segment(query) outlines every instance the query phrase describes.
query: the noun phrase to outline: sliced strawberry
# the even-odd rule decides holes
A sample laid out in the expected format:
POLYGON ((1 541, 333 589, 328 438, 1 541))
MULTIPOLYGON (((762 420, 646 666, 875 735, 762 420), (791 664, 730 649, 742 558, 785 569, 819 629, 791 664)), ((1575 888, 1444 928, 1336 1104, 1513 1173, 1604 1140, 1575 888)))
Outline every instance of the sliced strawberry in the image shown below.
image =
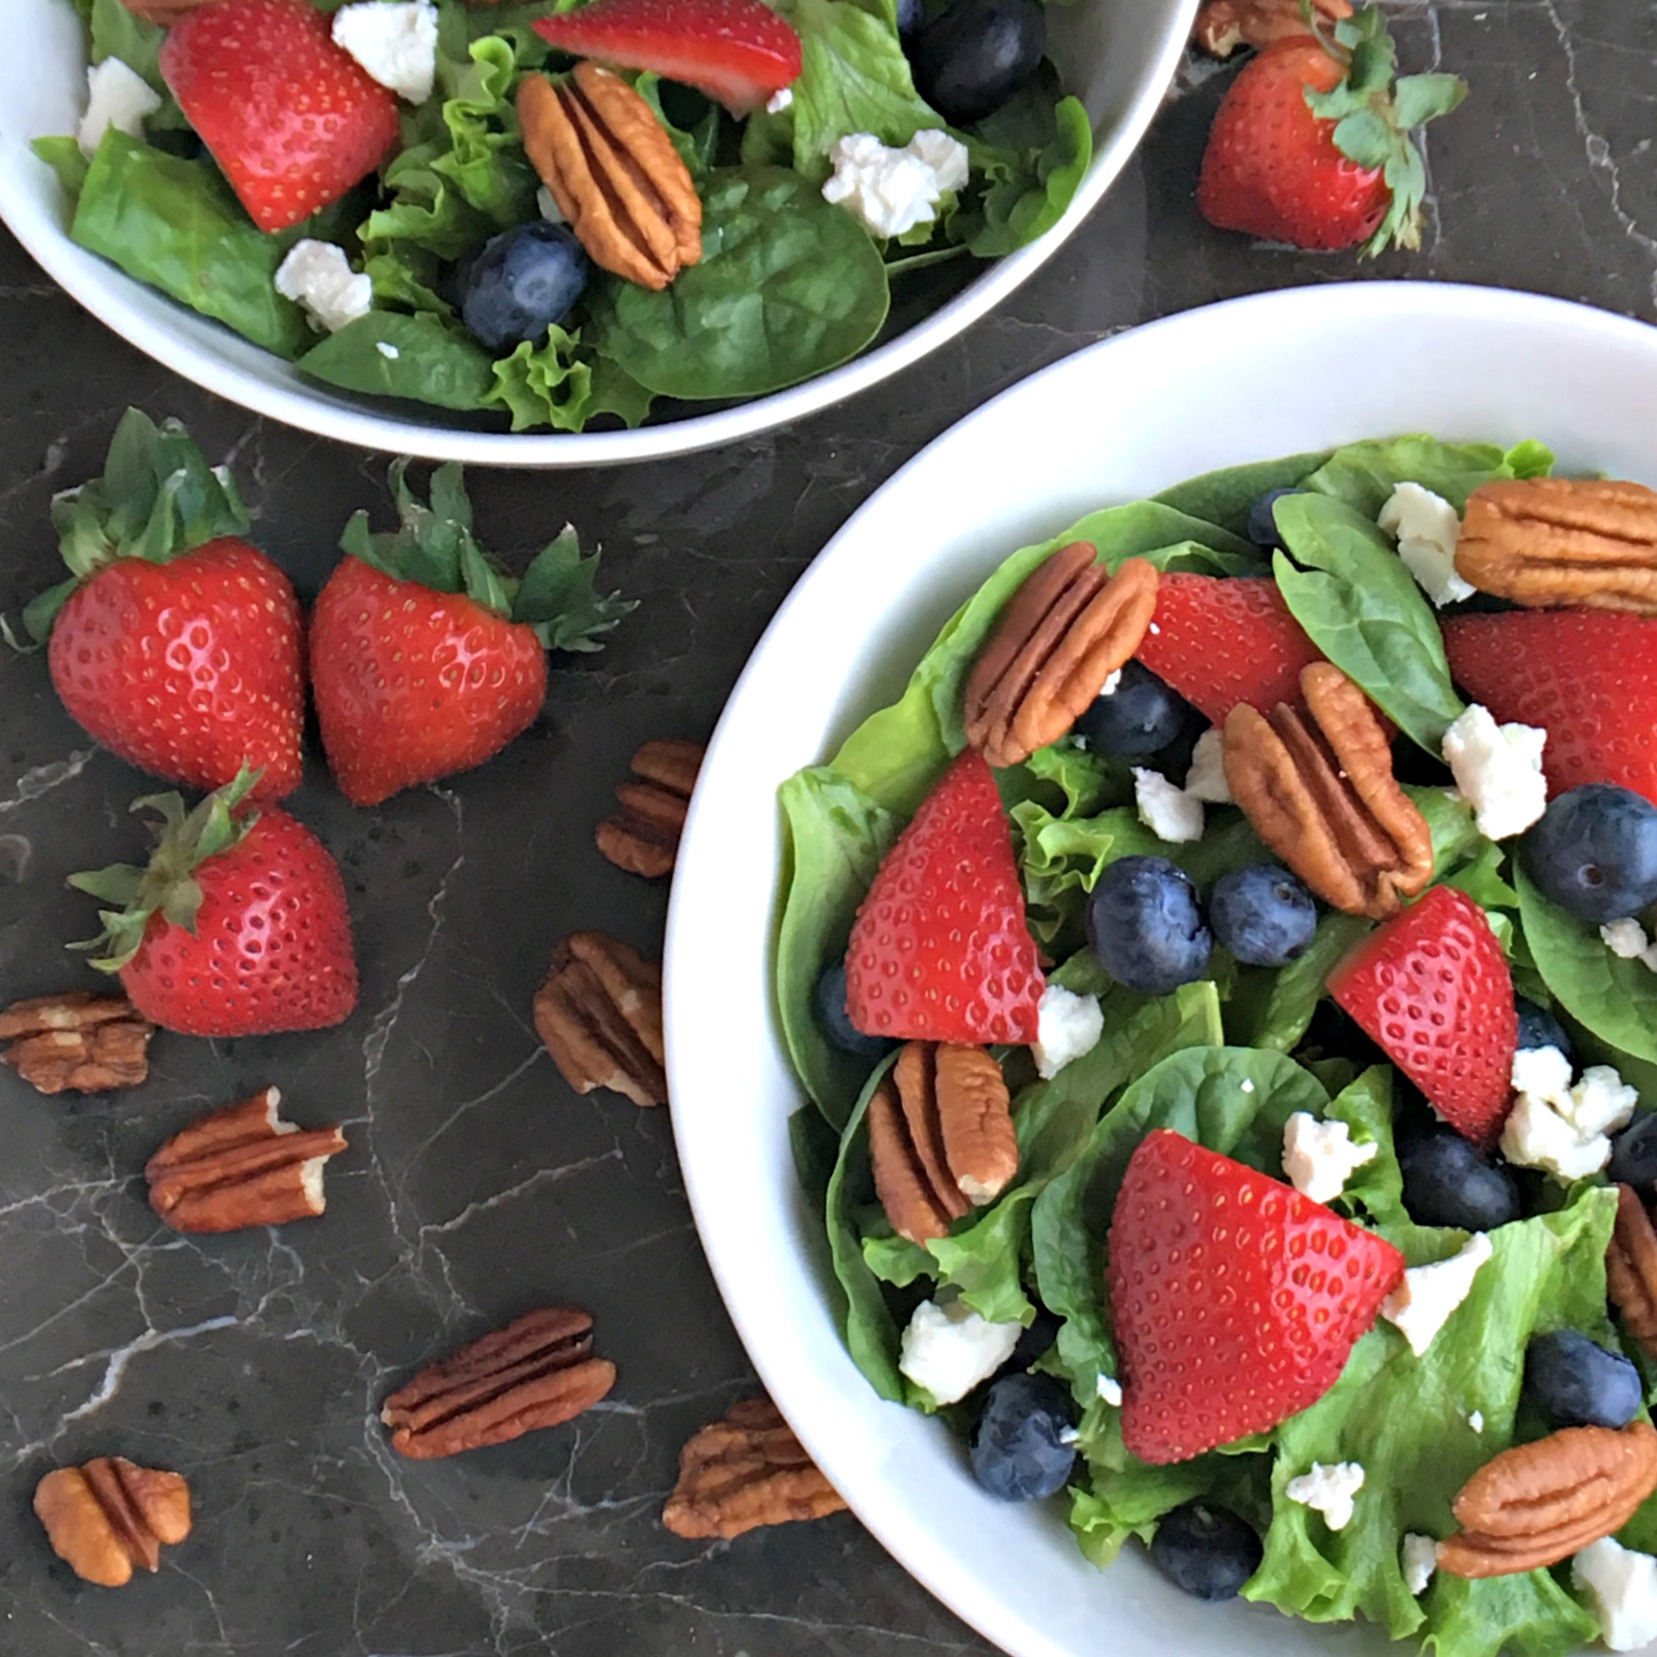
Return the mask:
POLYGON ((1164 1128, 1145 1136, 1129 1163, 1111 1221, 1106 1282, 1123 1373, 1123 1435, 1128 1450, 1149 1463, 1177 1462, 1271 1427, 1317 1401, 1336 1382, 1356 1341, 1371 1327, 1381 1301, 1400 1279, 1405 1260, 1395 1247, 1276 1180, 1164 1128))
POLYGON ((1593 782, 1619 784, 1657 803, 1657 619, 1610 611, 1564 610, 1457 616, 1443 622, 1446 651, 1453 678, 1501 722, 1518 722, 1547 729, 1543 762, 1551 795, 1593 782))
POLYGON ((1507 961, 1482 909, 1461 891, 1437 886, 1406 911, 1383 924, 1355 948, 1328 978, 1329 992, 1419 1089, 1443 1119, 1472 1142, 1488 1147, 1497 1141, 1511 1102, 1511 1069, 1518 1035, 1513 986, 1507 961))
POLYGON ((802 49, 799 34, 762 0, 593 0, 592 4, 533 23, 536 33, 560 50, 615 67, 647 70, 697 88, 741 117, 791 84, 802 71, 802 49))
POLYGON ((1299 703, 1301 668, 1324 659, 1287 608, 1275 582, 1264 578, 1229 578, 1172 572, 1161 577, 1153 621, 1137 652, 1137 658, 1218 726, 1238 704, 1247 703, 1265 714, 1280 702, 1299 703))
POLYGON ((971 1044, 1033 1042, 1044 981, 1029 931, 1006 819, 988 763, 970 749, 952 764, 882 863, 858 913, 846 952, 847 1012, 854 1027, 869 1035, 971 1044))

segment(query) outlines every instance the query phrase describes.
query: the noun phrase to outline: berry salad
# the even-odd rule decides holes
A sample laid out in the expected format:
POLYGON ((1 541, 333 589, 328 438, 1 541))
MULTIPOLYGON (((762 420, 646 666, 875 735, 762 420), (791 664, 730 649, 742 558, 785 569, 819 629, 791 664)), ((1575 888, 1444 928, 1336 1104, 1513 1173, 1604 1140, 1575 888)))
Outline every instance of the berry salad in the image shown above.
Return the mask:
POLYGON ((77 132, 34 142, 65 188, 75 242, 333 387, 481 415, 517 430, 642 423, 657 399, 726 401, 763 395, 823 373, 857 355, 919 304, 903 292, 910 272, 956 257, 996 258, 1044 234, 1064 213, 1091 159, 1092 125, 1047 58, 1044 0, 632 0, 504 0, 65 0, 85 18, 89 57, 87 107, 77 132))
POLYGON ((1549 451, 1405 436, 1229 469, 1087 517, 1054 540, 1013 553, 956 613, 915 668, 904 695, 780 790, 789 848, 775 963, 780 1023, 809 1102, 792 1123, 800 1177, 824 1213, 847 1349, 880 1396, 938 1416, 963 1437, 962 1469, 996 1500, 1062 1503, 1084 1556, 1100 1566, 1139 1546, 1174 1587, 1205 1601, 1245 1598, 1318 1623, 1362 1619, 1446 1657, 1554 1657, 1599 1640, 1620 1651, 1657 1639, 1657 1437, 1647 1416, 1657 1365, 1657 943, 1657 590, 1629 549, 1657 494, 1637 484, 1555 477, 1549 451))

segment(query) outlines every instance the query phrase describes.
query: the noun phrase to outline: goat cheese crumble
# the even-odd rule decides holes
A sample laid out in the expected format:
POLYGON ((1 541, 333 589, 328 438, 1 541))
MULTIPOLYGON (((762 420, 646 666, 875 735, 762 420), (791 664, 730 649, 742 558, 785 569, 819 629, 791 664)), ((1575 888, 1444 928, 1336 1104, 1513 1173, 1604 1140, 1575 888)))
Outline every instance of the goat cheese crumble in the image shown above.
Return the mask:
POLYGON ((1657 1560, 1650 1555, 1625 1548, 1608 1536, 1591 1544, 1574 1555, 1572 1575, 1576 1586, 1588 1594, 1599 1622, 1604 1643, 1610 1650, 1618 1652, 1638 1650, 1657 1639, 1657 1560))
POLYGON ((1295 1188, 1315 1202, 1327 1203, 1339 1196, 1354 1171, 1377 1157, 1379 1147, 1373 1143, 1359 1145, 1352 1142, 1348 1123, 1339 1120, 1319 1121, 1306 1111, 1294 1112, 1285 1124, 1283 1146, 1283 1170, 1295 1188))
POLYGON ((1200 736, 1195 743, 1185 785, 1185 792, 1194 798, 1208 803, 1225 804, 1234 802, 1223 767, 1223 732, 1217 727, 1212 727, 1200 736))
POLYGON ((1425 1591, 1435 1573, 1437 1544, 1434 1538, 1418 1533, 1407 1533, 1402 1537, 1401 1565, 1407 1588, 1417 1597, 1425 1591))
POLYGON ((143 120, 161 108, 162 100, 143 78, 120 59, 112 56, 87 69, 88 104, 76 130, 77 144, 87 160, 94 156, 106 132, 112 128, 134 138, 143 137, 143 120))
POLYGON ((958 1299, 943 1307, 931 1300, 918 1304, 901 1338, 899 1370, 929 1394, 939 1406, 957 1402, 1010 1358, 1023 1328, 1018 1322, 990 1323, 958 1299))
POLYGON ((1354 1512, 1354 1498, 1364 1484, 1365 1470, 1360 1464, 1347 1462, 1326 1465, 1314 1462, 1309 1472, 1290 1480, 1285 1492, 1289 1499, 1319 1512, 1331 1531, 1340 1531, 1350 1522, 1354 1512))
POLYGON ((1498 724, 1487 708, 1474 703, 1447 728, 1442 745, 1443 758, 1450 767, 1458 790, 1473 807, 1479 831, 1495 841, 1518 835, 1540 819, 1547 805, 1547 784, 1541 761, 1547 734, 1545 729, 1517 723, 1498 724))
POLYGON ((1060 986, 1049 983, 1038 1002, 1038 1029, 1030 1050, 1042 1079, 1050 1079, 1068 1064, 1089 1052, 1097 1045, 1103 1030, 1103 1012, 1096 997, 1078 995, 1060 986))
POLYGON ((1201 801, 1155 770, 1135 766, 1133 770, 1138 818, 1162 840, 1169 843, 1188 843, 1201 840, 1204 829, 1204 807, 1201 801))
POLYGON ((1479 1269, 1493 1257, 1493 1247, 1483 1232, 1473 1234, 1457 1253, 1442 1261, 1405 1270, 1402 1283, 1383 1300, 1380 1314, 1397 1327, 1418 1357, 1424 1354, 1447 1320, 1468 1296, 1479 1269))
POLYGON ((1455 571, 1454 556, 1461 523, 1452 504, 1415 482, 1398 483, 1377 517, 1378 528, 1395 538, 1399 557, 1437 609, 1472 596, 1476 589, 1455 571))
POLYGON ((838 139, 830 155, 834 175, 821 186, 824 199, 848 207, 874 234, 884 237, 900 236, 917 225, 933 221, 942 195, 962 188, 970 174, 966 147, 941 129, 919 131, 904 148, 890 148, 870 133, 855 133, 838 139))
POLYGON ((332 39, 376 81, 412 104, 422 104, 431 97, 435 80, 439 14, 433 0, 360 0, 335 12, 332 28, 332 39))
POLYGON ((373 289, 371 278, 353 271, 342 248, 310 237, 296 242, 274 274, 274 287, 282 296, 300 304, 315 322, 331 333, 367 314, 372 307, 373 289))

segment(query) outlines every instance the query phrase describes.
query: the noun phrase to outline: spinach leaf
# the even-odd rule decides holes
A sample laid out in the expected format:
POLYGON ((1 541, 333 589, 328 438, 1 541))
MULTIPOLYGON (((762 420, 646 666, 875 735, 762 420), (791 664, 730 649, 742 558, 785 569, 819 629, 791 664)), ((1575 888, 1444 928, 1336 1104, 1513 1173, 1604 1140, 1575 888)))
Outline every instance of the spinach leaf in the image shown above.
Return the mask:
POLYGON ((1203 519, 1243 538, 1247 535, 1250 511, 1257 498, 1273 489, 1300 487, 1308 476, 1330 458, 1328 453, 1308 453, 1217 470, 1193 478, 1162 492, 1153 498, 1193 517, 1203 519))
MULTIPOLYGON (((1499 446, 1488 444, 1451 444, 1426 435, 1407 435, 1389 439, 1364 441, 1340 447, 1304 481, 1303 487, 1341 500, 1372 521, 1400 482, 1413 481, 1450 501, 1458 513, 1464 511, 1468 494, 1485 482, 1517 475, 1499 446)), ((1535 462, 1530 450, 1523 445, 1514 452, 1535 462)))
POLYGON ((411 315, 375 310, 322 338, 298 360, 298 368, 308 376, 350 391, 411 399, 446 408, 472 410, 487 406, 494 373, 488 356, 464 330, 429 315, 411 315))
POLYGON ((1374 923, 1365 919, 1331 911, 1321 916, 1311 944, 1297 960, 1280 969, 1246 967, 1239 970, 1239 988, 1225 1008, 1227 1037, 1234 1044, 1289 1053, 1300 1043, 1325 992, 1329 973, 1374 923))
POLYGON ((1375 1157, 1355 1170, 1333 1205, 1347 1216, 1377 1225, 1408 1223, 1409 1217, 1402 1202, 1402 1178, 1394 1147, 1393 1128, 1393 1071, 1389 1065, 1374 1065, 1332 1098, 1324 1118, 1347 1123, 1354 1144, 1374 1144, 1379 1148, 1375 1157))

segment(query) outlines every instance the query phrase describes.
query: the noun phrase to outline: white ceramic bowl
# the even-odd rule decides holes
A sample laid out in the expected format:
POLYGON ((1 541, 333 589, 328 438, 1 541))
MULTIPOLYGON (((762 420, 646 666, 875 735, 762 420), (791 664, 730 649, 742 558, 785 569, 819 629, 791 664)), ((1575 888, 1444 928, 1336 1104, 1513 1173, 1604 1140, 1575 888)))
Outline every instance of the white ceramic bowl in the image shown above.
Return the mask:
POLYGON ((622 463, 707 448, 799 419, 879 381, 947 342, 1012 291, 1044 262, 1099 201, 1139 142, 1158 107, 1189 33, 1199 0, 1090 0, 1051 8, 1051 53, 1095 122, 1095 153, 1089 171, 1061 222, 1038 242, 990 265, 951 301, 884 345, 812 381, 741 405, 630 431, 585 434, 507 434, 454 425, 435 408, 425 417, 307 381, 285 362, 135 281, 68 239, 63 196, 52 173, 28 151, 33 137, 73 132, 86 94, 81 30, 69 0, 3 0, 0 23, 0 217, 49 274, 103 322, 163 364, 221 396, 295 427, 368 448, 478 464, 561 467, 622 463))
POLYGON ((1158 1657, 1213 1648, 1234 1657, 1303 1657, 1388 1649, 1379 1631, 1294 1624, 1265 1607, 1205 1607, 1178 1594, 1132 1551, 1103 1573, 1084 1562, 1053 1503, 1036 1509, 998 1504, 976 1488, 947 1429, 876 1397, 845 1353, 829 1310, 822 1222, 797 1194, 785 1121, 802 1100, 775 1029, 769 975, 781 850, 775 787, 798 767, 822 760, 864 715, 894 698, 937 628, 1007 552, 1052 535, 1095 507, 1144 496, 1208 469, 1407 430, 1503 442, 1540 437, 1568 464, 1657 483, 1657 330, 1584 307, 1513 293, 1419 283, 1371 283, 1248 297, 1159 322, 1085 350, 1016 386, 939 438, 870 500, 817 559, 769 627, 733 694, 707 754, 676 866, 666 958, 668 1072, 680 1157, 703 1241, 733 1319, 764 1381, 809 1450, 864 1523, 914 1575, 965 1620, 1016 1657, 1158 1657))

